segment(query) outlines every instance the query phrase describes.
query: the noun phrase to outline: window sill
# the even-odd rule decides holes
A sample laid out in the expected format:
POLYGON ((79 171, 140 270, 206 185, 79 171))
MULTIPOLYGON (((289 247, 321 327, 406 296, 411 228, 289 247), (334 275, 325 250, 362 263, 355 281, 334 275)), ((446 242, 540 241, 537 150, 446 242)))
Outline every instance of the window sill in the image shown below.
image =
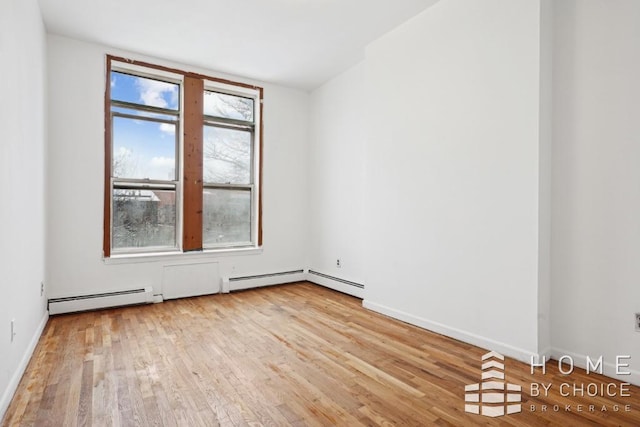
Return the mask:
POLYGON ((262 247, 250 247, 246 248, 237 248, 209 249, 201 251, 187 252, 180 252, 176 251, 166 252, 157 252, 141 253, 119 254, 113 255, 108 258, 103 258, 104 264, 124 264, 152 262, 170 260, 191 260, 214 259, 220 257, 234 256, 255 255, 262 254, 263 250, 262 247))

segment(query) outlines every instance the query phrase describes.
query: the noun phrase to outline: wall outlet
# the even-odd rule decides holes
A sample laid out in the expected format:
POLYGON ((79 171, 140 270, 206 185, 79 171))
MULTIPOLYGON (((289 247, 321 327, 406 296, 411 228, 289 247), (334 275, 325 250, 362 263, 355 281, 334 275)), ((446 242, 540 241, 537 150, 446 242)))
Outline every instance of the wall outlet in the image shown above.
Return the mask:
POLYGON ((336 266, 337 268, 341 268, 341 260, 338 258, 336 261, 336 266))
POLYGON ((45 287, 44 282, 41 282, 40 293, 41 298, 43 295, 44 297, 45 287))
POLYGON ((635 313, 635 331, 640 332, 640 313, 635 313))
POLYGON ((11 342, 13 342, 16 335, 15 326, 15 319, 12 319, 11 322, 11 342))

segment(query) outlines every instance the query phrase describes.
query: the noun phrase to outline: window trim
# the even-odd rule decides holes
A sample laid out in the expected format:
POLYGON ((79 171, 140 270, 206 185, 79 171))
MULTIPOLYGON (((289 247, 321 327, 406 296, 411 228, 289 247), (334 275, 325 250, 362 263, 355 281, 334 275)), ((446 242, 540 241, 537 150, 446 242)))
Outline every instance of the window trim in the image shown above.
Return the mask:
MULTIPOLYGON (((158 78, 158 75, 149 75, 149 69, 156 71, 164 78, 181 84, 181 105, 182 125, 178 127, 180 131, 177 176, 178 180, 177 189, 180 205, 176 227, 178 251, 170 253, 177 255, 200 253, 226 253, 236 250, 240 253, 252 249, 260 249, 263 245, 263 183, 264 107, 263 103, 264 89, 259 86, 201 74, 108 54, 105 57, 106 61, 104 111, 105 162, 104 169, 103 258, 108 259, 112 257, 125 258, 129 255, 136 257, 142 254, 138 252, 113 253, 111 247, 112 191, 111 167, 112 163, 111 132, 111 94, 110 81, 111 71, 134 73, 142 77, 158 78), (254 156, 258 156, 252 163, 254 178, 253 186, 257 187, 251 202, 257 204, 257 208, 252 207, 251 216, 257 215, 256 221, 252 221, 251 234, 256 233, 254 243, 250 246, 204 248, 202 244, 202 232, 200 232, 200 249, 185 249, 185 223, 187 214, 184 205, 184 199, 187 191, 184 187, 185 177, 184 163, 188 160, 183 150, 186 143, 184 139, 188 130, 186 122, 187 114, 184 103, 187 79, 199 80, 202 90, 218 89, 233 95, 245 96, 249 95, 255 99, 254 136, 258 141, 253 144, 254 156)), ((202 197, 203 179, 201 175, 200 180, 200 197, 202 197)), ((200 130, 204 120, 199 120, 200 130)), ((201 111, 201 119, 206 118, 201 111)), ((154 251, 150 251, 149 256, 153 256, 154 251)), ((200 214, 200 224, 203 219, 200 214)))

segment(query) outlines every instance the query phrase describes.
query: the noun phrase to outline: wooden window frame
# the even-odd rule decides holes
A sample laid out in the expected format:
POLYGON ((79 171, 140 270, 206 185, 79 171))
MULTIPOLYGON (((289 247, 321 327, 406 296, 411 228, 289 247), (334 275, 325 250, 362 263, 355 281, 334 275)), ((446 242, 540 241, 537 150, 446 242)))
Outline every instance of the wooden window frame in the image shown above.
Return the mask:
MULTIPOLYGON (((112 181, 111 100, 111 89, 110 85, 112 64, 116 62, 168 73, 181 75, 183 80, 184 104, 181 112, 183 123, 180 129, 183 133, 183 149, 181 175, 178 180, 182 185, 182 201, 180 218, 182 225, 182 238, 181 253, 203 250, 202 212, 203 194, 203 100, 205 81, 254 90, 257 94, 256 107, 259 122, 255 124, 257 130, 257 157, 254 161, 258 167, 257 206, 257 235, 255 241, 258 248, 263 246, 263 228, 262 224, 263 208, 263 186, 264 110, 263 101, 264 89, 261 87, 211 76, 112 55, 106 55, 106 70, 104 112, 104 135, 105 139, 103 244, 103 258, 112 257, 111 244, 111 222, 112 208, 111 203, 112 181)), ((214 248, 206 252, 215 252, 214 248)))

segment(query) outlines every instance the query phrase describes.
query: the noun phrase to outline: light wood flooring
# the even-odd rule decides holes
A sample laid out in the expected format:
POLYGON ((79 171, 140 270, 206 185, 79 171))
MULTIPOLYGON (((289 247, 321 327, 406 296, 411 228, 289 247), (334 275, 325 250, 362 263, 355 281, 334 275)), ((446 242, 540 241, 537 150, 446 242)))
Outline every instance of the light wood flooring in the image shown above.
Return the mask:
POLYGON ((546 376, 531 377, 528 365, 506 358, 506 381, 523 386, 521 413, 494 418, 464 413, 464 385, 480 382, 481 356, 487 351, 362 309, 360 300, 306 282, 234 293, 170 301, 157 304, 51 317, 4 419, 2 426, 276 426, 380 425, 389 426, 463 426, 474 425, 553 426, 640 425, 640 388, 630 387, 631 397, 561 397, 559 391, 560 383, 612 383, 611 379, 577 370, 569 377, 560 376, 556 365, 548 364, 546 376), (549 397, 530 398, 530 384, 534 380, 554 383, 549 397), (625 405, 630 405, 631 412, 624 412, 625 405))

